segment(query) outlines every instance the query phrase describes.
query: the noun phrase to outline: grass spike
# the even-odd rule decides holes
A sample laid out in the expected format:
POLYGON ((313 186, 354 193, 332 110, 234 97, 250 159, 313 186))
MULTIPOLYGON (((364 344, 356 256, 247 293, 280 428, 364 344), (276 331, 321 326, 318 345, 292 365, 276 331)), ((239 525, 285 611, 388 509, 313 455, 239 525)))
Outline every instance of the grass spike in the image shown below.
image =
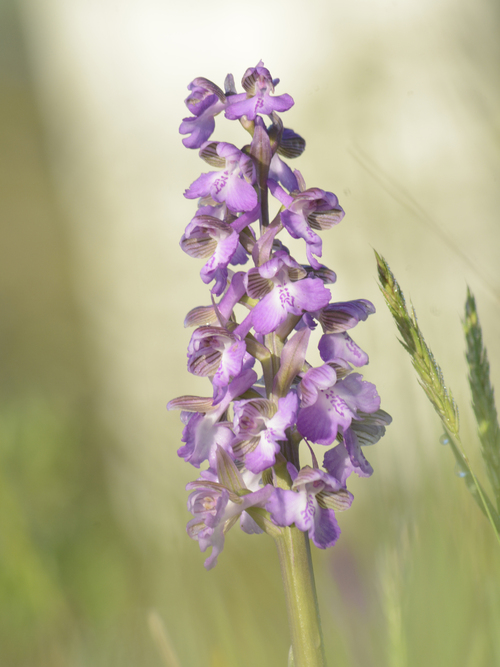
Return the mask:
POLYGON ((494 396, 494 391, 490 379, 490 369, 487 351, 483 344, 482 331, 473 294, 468 287, 465 308, 465 317, 463 324, 466 340, 466 356, 469 368, 469 381, 472 397, 472 404, 478 427, 478 433, 482 448, 482 454, 490 481, 495 494, 498 513, 500 510, 500 430, 494 396))
MULTIPOLYGON (((403 293, 384 258, 376 252, 381 290, 402 337, 400 341, 409 354, 421 385, 441 420, 458 465, 464 474, 464 480, 469 491, 492 526, 498 542, 500 543, 500 512, 495 507, 479 482, 461 445, 459 430, 458 410, 450 390, 446 385, 442 372, 426 342, 419 327, 415 310, 411 306, 411 315, 408 310, 403 293)), ((494 409, 493 390, 489 382, 489 366, 486 353, 482 346, 482 338, 474 303, 468 299, 466 306, 466 335, 470 337, 475 363, 469 368, 474 368, 474 386, 477 393, 477 404, 479 417, 478 423, 484 437, 488 434, 489 439, 486 447, 493 460, 497 461, 500 456, 499 440, 500 432, 494 410, 495 422, 491 421, 494 409), (468 311, 472 315, 467 319, 468 311)), ((496 468, 496 473, 500 473, 500 468, 496 468)))
POLYGON ((382 292, 391 313, 396 322, 400 334, 402 338, 401 343, 410 355, 414 367, 419 377, 419 381, 427 396, 449 432, 457 437, 459 432, 459 423, 458 410, 450 390, 446 386, 442 372, 433 355, 426 343, 418 324, 416 313, 412 305, 410 314, 406 305, 403 293, 384 258, 375 252, 377 258, 379 278, 382 292))

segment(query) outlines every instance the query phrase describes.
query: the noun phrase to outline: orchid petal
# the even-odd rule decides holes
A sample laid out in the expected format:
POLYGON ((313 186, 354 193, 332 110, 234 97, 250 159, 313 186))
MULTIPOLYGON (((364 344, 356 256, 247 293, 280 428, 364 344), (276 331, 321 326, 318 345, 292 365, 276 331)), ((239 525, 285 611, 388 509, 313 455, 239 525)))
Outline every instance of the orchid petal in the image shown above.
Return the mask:
POLYGON ((318 346, 322 360, 326 362, 333 362, 342 360, 357 367, 367 364, 369 360, 368 356, 353 340, 345 331, 340 333, 324 334, 321 339, 318 346))
POLYGON ((340 536, 341 531, 336 519, 334 510, 330 509, 326 509, 319 507, 314 516, 314 520, 311 528, 309 531, 309 535, 316 547, 323 549, 328 548, 334 545, 340 536))

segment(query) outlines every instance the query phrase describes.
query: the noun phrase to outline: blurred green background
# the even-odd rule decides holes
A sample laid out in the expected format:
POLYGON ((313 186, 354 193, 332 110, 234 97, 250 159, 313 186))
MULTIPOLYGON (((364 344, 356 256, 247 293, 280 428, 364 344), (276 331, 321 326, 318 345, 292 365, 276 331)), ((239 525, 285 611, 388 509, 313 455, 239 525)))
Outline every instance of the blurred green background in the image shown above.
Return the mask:
MULTIPOLYGON (((376 474, 349 484, 357 502, 339 518, 343 534, 334 550, 313 553, 329 661, 331 667, 490 666, 500 664, 499 552, 492 531, 455 473, 451 452, 439 444, 440 425, 416 381, 377 288, 373 247, 385 256, 417 310, 419 322, 460 406, 463 441, 479 474, 483 475, 467 387, 461 319, 467 283, 476 295, 496 386, 500 378, 499 187, 500 128, 498 75, 500 10, 493 0, 320 2, 229 3, 174 5, 161 0, 0 0, 0 665, 7 667, 164 666, 167 634, 183 667, 244 667, 286 665, 288 633, 277 558, 271 540, 231 530, 215 571, 205 572, 197 544, 186 536, 185 485, 196 473, 176 457, 181 431, 178 414, 165 412, 167 400, 184 393, 206 393, 209 387, 186 373, 184 315, 193 306, 208 303, 208 293, 198 277, 199 264, 182 253, 177 243, 194 209, 181 193, 204 169, 195 152, 184 150, 177 132, 188 82, 200 75, 221 83, 229 70, 238 79, 261 58, 297 102, 284 121, 307 139, 308 148, 297 164, 308 184, 335 191, 348 214, 338 229, 324 235, 324 261, 339 274, 334 299, 370 298, 379 312, 355 332, 356 341, 371 355, 365 377, 377 384, 385 408, 395 418, 385 438, 367 454, 376 474)), ((214 138, 242 142, 242 132, 222 120, 214 138)))

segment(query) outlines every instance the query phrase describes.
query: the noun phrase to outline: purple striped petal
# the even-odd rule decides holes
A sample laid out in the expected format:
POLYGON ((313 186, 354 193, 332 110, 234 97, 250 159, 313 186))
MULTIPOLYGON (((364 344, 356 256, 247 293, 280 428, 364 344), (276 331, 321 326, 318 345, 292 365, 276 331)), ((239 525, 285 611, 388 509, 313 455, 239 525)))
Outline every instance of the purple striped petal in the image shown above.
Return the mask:
POLYGON ((340 443, 332 449, 326 452, 323 462, 323 465, 330 474, 339 480, 339 481, 344 487, 347 480, 351 473, 355 471, 348 452, 344 444, 340 443))
POLYGON ((372 475, 373 471, 372 467, 365 457, 363 453, 356 434, 353 429, 349 428, 344 433, 344 444, 349 454, 350 459, 355 472, 362 477, 368 477, 372 475))
POLYGON ((323 549, 328 548, 334 545, 338 539, 341 532, 336 519, 334 510, 330 509, 326 509, 319 507, 314 515, 314 519, 311 527, 309 531, 309 535, 316 547, 323 549))

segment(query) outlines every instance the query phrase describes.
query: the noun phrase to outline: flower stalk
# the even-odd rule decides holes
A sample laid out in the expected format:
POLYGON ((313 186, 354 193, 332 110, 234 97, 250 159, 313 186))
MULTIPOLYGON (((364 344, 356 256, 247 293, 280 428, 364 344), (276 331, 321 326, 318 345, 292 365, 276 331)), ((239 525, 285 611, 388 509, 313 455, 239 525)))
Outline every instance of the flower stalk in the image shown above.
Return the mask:
POLYGON ((294 527, 286 527, 280 536, 275 538, 278 552, 287 607, 294 667, 324 667, 326 664, 323 639, 309 541, 305 533, 294 527))

